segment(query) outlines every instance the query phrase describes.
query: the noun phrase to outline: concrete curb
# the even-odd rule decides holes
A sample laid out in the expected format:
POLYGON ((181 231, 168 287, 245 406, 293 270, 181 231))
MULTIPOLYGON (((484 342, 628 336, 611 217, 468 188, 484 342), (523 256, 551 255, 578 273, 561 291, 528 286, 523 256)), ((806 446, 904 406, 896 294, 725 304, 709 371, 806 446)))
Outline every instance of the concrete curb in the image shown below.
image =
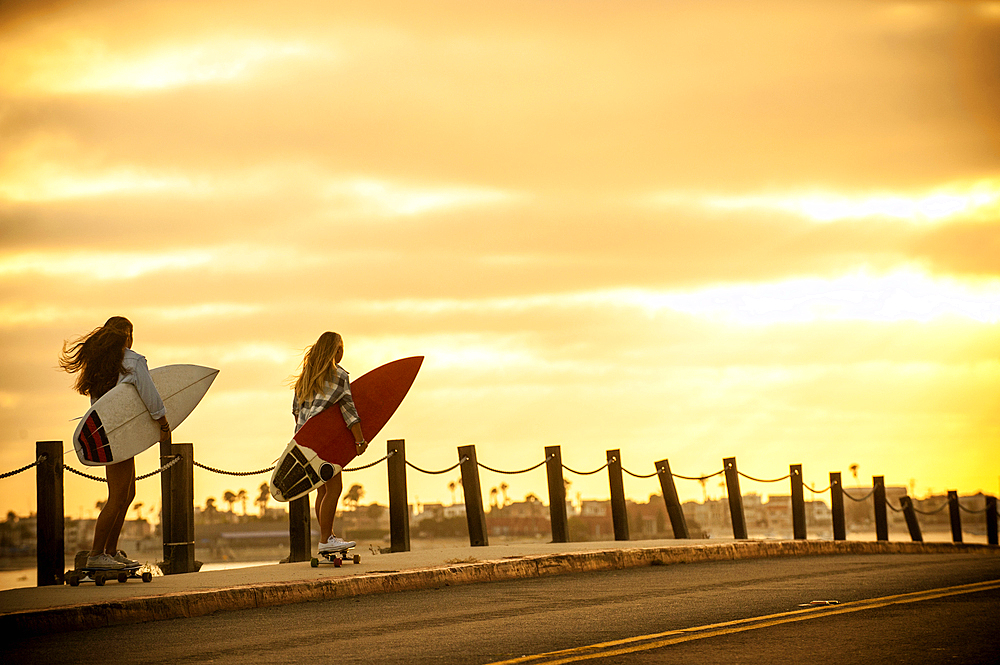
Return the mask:
POLYGON ((987 545, 951 543, 826 541, 742 541, 729 543, 705 545, 612 549, 556 554, 516 556, 497 560, 470 561, 407 571, 374 572, 330 579, 247 585, 8 613, 0 615, 0 629, 6 634, 31 635, 208 615, 216 612, 270 607, 289 604, 456 585, 648 566, 779 557, 851 554, 964 554, 999 555, 1000 547, 987 545))

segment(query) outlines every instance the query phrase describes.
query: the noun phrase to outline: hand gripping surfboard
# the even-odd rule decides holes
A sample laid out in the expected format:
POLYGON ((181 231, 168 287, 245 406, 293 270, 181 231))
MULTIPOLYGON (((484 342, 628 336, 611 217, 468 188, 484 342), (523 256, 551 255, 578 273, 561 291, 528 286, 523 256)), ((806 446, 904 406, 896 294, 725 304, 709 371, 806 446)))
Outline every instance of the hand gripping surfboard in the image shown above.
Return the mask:
MULTIPOLYGON (((337 474, 357 455, 354 437, 346 426, 339 408, 330 407, 309 419, 288 444, 278 460, 270 482, 270 493, 277 501, 291 501, 311 491, 337 474)), ((366 439, 372 441, 396 411, 415 379, 423 360, 422 355, 393 361, 370 371, 351 383, 352 395, 366 439)))

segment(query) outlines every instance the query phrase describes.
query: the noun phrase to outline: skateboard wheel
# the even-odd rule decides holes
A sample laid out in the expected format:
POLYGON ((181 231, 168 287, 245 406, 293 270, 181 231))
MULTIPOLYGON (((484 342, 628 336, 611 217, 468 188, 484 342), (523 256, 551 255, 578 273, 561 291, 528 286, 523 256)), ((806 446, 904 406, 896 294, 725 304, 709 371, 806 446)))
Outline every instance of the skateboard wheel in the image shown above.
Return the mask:
POLYGON ((148 583, 152 581, 153 576, 151 572, 147 571, 142 573, 141 578, 144 583, 148 583))
POLYGON ((102 573, 96 573, 94 579, 96 586, 104 586, 106 579, 105 575, 102 573))
POLYGON ((67 578, 67 582, 74 587, 79 586, 80 580, 80 576, 75 574, 71 575, 67 578))
POLYGON ((311 558, 310 563, 311 567, 316 568, 319 566, 319 562, 318 558, 311 558))
POLYGON ((356 564, 360 564, 361 558, 359 554, 355 554, 353 557, 353 563, 356 564))
POLYGON ((124 572, 119 572, 117 576, 117 580, 119 583, 123 583, 127 582, 129 575, 128 573, 123 571, 124 572))
POLYGON ((336 556, 333 560, 334 566, 339 569, 342 565, 342 559, 336 556))

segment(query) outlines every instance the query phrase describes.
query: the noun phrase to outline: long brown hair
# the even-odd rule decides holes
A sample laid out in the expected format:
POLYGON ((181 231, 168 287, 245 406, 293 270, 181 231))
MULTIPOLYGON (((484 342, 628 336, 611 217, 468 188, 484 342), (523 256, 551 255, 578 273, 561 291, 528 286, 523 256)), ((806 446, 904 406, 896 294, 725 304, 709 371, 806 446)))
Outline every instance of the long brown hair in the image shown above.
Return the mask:
POLYGON ((321 392, 325 381, 333 376, 337 350, 343 346, 343 339, 337 332, 323 332, 315 344, 306 350, 302 364, 302 370, 294 384, 294 391, 297 398, 301 401, 311 400, 313 396, 321 392))
POLYGON ((74 389, 81 394, 98 398, 110 390, 117 384, 119 376, 128 372, 123 363, 124 352, 133 329, 131 322, 123 317, 116 316, 110 318, 104 325, 73 341, 65 341, 59 359, 60 368, 70 373, 79 373, 74 384, 74 389))

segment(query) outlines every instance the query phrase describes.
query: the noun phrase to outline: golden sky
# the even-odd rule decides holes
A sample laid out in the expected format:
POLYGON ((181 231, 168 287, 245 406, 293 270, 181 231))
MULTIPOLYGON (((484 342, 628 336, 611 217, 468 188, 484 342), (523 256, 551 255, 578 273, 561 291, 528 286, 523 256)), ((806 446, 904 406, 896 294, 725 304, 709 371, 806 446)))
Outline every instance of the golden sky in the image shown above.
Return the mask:
MULTIPOLYGON (((561 445, 565 465, 587 472, 603 465, 606 450, 621 449, 626 469, 645 475, 664 457, 679 475, 714 473, 730 455, 748 475, 775 479, 799 462, 814 489, 828 486, 828 474, 858 463, 863 486, 875 475, 926 492, 998 492, 1000 425, 1000 2, 690 1, 336 2, 5 0, 0 12, 0 473, 33 461, 35 440, 69 440, 87 402, 55 368, 61 343, 121 314, 135 323, 135 347, 151 364, 196 363, 221 369, 215 385, 174 439, 194 443, 197 462, 238 472, 269 467, 292 435, 290 378, 305 348, 327 329, 346 336, 345 366, 355 377, 395 357, 427 357, 409 397, 362 461, 381 458, 387 438, 405 438, 410 462, 431 471, 454 465, 459 445, 476 444, 480 462, 507 471, 535 465, 548 445, 561 445)), ((196 501, 245 488, 252 496, 269 475, 234 478, 196 471, 196 501)), ((34 473, 0 480, 0 510, 25 514, 35 508, 34 473)), ((410 471, 410 501, 449 503, 457 472, 433 477, 410 471)), ((511 477, 482 471, 483 493, 505 481, 513 498, 546 493, 542 470, 511 477)), ((90 514, 104 487, 71 474, 66 480, 67 513, 90 514)), ((607 498, 607 474, 567 475, 573 497, 607 498)), ((384 464, 346 478, 365 486, 365 501, 387 502, 384 464)), ((159 481, 139 482, 143 514, 159 506, 159 481)), ((643 502, 659 484, 626 476, 626 494, 643 502)), ((744 492, 787 494, 788 486, 743 482, 744 492)), ((701 498, 698 482, 677 481, 683 499, 701 498)), ((152 450, 137 458, 139 474, 159 466, 152 450)))

